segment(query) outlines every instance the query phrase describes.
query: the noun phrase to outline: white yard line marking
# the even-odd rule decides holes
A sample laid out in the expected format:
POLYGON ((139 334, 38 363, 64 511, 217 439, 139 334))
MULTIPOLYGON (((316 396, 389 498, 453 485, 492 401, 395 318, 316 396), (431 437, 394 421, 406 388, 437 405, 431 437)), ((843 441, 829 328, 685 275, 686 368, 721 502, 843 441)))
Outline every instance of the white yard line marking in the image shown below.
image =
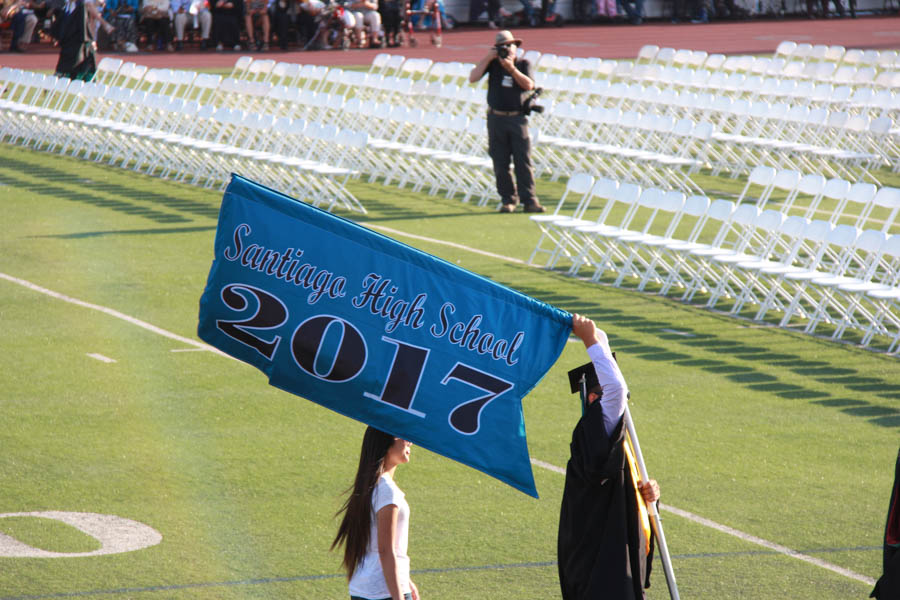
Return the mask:
POLYGON ((98 353, 86 353, 87 356, 95 359, 105 363, 115 363, 118 362, 114 359, 110 358, 98 353))
POLYGON ((559 467, 555 465, 539 460, 540 459, 531 458, 531 463, 535 465, 543 468, 560 474, 565 475, 566 471, 565 468, 559 467))
POLYGON ((831 571, 849 578, 871 585, 875 585, 875 579, 862 575, 850 570, 780 545, 715 522, 695 514, 671 506, 660 504, 660 508, 694 522, 758 545, 831 571))
POLYGON ((519 259, 498 254, 447 241, 409 233, 383 226, 374 224, 364 224, 365 226, 380 230, 388 233, 435 244, 442 245, 471 252, 477 254, 517 264, 527 264, 519 259))
MULTIPOLYGON (((666 511, 715 530, 738 538, 744 541, 756 544, 779 553, 808 563, 869 585, 875 585, 875 579, 794 550, 782 545, 763 539, 672 506, 659 503, 659 508, 666 511)), ((565 469, 537 459, 532 458, 530 463, 560 474, 565 474, 565 469)))
POLYGON ((201 342, 170 332, 146 322, 130 316, 113 309, 79 300, 34 284, 25 280, 8 275, 0 272, 0 278, 19 285, 29 289, 72 304, 100 312, 137 326, 167 338, 175 340, 202 350, 210 351, 225 357, 233 358, 218 349, 201 342))
POLYGON ((678 335, 685 337, 695 337, 695 335, 691 333, 681 331, 667 328, 664 328, 660 331, 667 333, 678 335))

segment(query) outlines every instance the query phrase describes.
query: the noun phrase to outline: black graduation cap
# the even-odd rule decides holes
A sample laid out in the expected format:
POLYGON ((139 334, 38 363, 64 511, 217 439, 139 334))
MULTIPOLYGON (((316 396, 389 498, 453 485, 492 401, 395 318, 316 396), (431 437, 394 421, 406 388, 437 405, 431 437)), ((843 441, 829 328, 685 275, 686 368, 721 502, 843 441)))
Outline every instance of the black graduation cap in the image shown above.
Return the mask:
POLYGON ((582 375, 585 379, 586 385, 585 389, 589 390, 600 383, 599 382, 592 361, 585 364, 572 370, 568 371, 568 376, 571 389, 571 393, 578 393, 582 390, 581 383, 582 375))

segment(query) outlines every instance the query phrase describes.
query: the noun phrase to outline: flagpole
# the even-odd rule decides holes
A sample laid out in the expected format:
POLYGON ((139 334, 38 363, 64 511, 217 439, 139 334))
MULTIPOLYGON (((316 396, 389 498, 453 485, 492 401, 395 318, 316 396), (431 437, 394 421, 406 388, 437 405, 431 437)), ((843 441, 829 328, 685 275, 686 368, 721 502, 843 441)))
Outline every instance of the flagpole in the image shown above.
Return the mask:
MULTIPOLYGON (((671 600, 680 600, 676 582, 658 510, 657 502, 648 503, 648 510, 656 539, 658 544, 671 600)), ((626 402, 623 416, 628 433, 634 450, 642 481, 647 482, 649 478, 629 409, 626 402)))

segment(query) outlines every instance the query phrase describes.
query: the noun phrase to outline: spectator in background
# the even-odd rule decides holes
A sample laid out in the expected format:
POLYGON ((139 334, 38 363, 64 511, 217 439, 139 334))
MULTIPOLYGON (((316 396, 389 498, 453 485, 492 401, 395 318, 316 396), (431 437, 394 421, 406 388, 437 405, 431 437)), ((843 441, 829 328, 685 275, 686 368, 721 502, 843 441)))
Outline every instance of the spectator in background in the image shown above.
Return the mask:
POLYGON ((379 11, 381 15, 384 31, 385 44, 389 47, 396 47, 400 46, 400 37, 402 20, 401 13, 401 0, 381 0, 379 3, 379 11))
POLYGON ((280 49, 284 51, 288 49, 290 27, 292 20, 293 4, 292 0, 274 0, 271 9, 271 21, 275 34, 278 38, 280 49))
POLYGON ((269 47, 270 30, 271 26, 268 13, 268 0, 248 0, 246 4, 245 21, 245 25, 247 32, 249 49, 253 49, 255 45, 257 50, 267 51, 269 47), (255 32, 254 19, 257 18, 260 20, 264 39, 255 41, 255 32))
POLYGON ((56 76, 91 81, 96 70, 93 23, 98 22, 110 33, 115 29, 104 20, 92 0, 67 0, 59 15, 54 28, 54 36, 59 42, 60 52, 55 71, 56 76))
POLYGON ((216 51, 222 51, 225 47, 232 48, 236 51, 241 49, 240 42, 240 35, 241 19, 244 9, 243 0, 214 0, 214 4, 215 8, 213 16, 213 25, 217 43, 216 51))
POLYGON ((498 28, 502 17, 511 16, 506 10, 502 8, 500 0, 471 0, 469 20, 471 22, 477 21, 481 14, 487 10, 488 19, 487 24, 489 28, 494 29, 498 28))
POLYGON ((617 15, 617 8, 615 0, 596 0, 596 6, 597 16, 602 16, 614 19, 617 15))
POLYGON ((138 35, 136 21, 139 5, 139 0, 107 0, 105 5, 104 16, 115 28, 112 40, 116 51, 137 52, 138 35))
POLYGON ((639 25, 642 23, 643 11, 643 0, 616 0, 620 13, 624 11, 632 25, 639 25))
POLYGON ((205 0, 171 0, 171 9, 174 14, 175 44, 176 50, 182 50, 185 37, 185 32, 188 22, 196 18, 196 24, 200 26, 201 38, 201 49, 208 49, 212 23, 212 16, 205 0))
POLYGON ((751 14, 749 10, 736 4, 734 0, 714 0, 714 5, 715 17, 718 19, 732 19, 737 20, 750 18, 751 14))
POLYGON ((708 22, 708 17, 706 11, 704 0, 674 0, 673 5, 673 14, 672 23, 689 21, 693 23, 704 23, 708 22))
POLYGON ((321 8, 317 10, 309 0, 298 0, 295 6, 296 14, 296 24, 300 45, 303 46, 310 41, 315 34, 317 27, 315 15, 321 8))
MULTIPOLYGON (((816 0, 807 0, 807 16, 811 19, 816 17, 816 0)), ((843 18, 845 15, 845 9, 841 0, 834 0, 834 5, 839 17, 843 18)), ((821 14, 821 18, 828 18, 828 8, 829 0, 821 0, 821 5, 822 9, 821 14)), ((856 19, 856 0, 848 0, 851 16, 856 19)))
MULTIPOLYGON (((440 16, 442 28, 447 29, 452 29, 452 25, 447 18, 443 0, 415 0, 412 5, 413 11, 424 11, 424 15, 413 15, 411 20, 414 27, 421 29, 425 29, 433 27, 434 16, 434 7, 436 2, 440 16)), ((522 0, 523 6, 528 6, 527 10, 530 11, 530 0, 522 0)), ((529 12, 529 19, 531 13, 529 12)))
POLYGON ((378 11, 379 5, 378 0, 351 0, 348 6, 349 10, 353 11, 354 21, 354 27, 356 34, 356 38, 360 47, 382 47, 381 32, 382 27, 381 20, 381 16, 378 11), (364 26, 367 32, 367 38, 368 44, 363 45, 361 41, 364 38, 362 34, 364 26))
POLYGON ((32 39, 37 21, 37 17, 29 0, 8 0, 0 11, 0 22, 9 21, 12 35, 9 50, 13 52, 24 52, 32 39))
POLYGON ((169 14, 170 4, 169 0, 143 0, 143 4, 141 8, 141 20, 147 29, 148 41, 147 51, 151 51, 155 49, 160 50, 175 51, 170 39, 170 30, 171 22, 169 14))

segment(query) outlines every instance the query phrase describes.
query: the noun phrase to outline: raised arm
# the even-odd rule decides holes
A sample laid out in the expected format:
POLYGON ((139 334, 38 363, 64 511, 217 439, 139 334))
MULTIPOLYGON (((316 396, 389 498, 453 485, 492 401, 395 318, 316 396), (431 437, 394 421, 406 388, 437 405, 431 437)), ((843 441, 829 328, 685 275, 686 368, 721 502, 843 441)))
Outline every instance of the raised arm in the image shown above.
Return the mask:
POLYGON ((628 394, 628 388, 623 376, 610 350, 606 333, 596 327, 595 323, 590 319, 574 313, 573 318, 573 333, 582 340, 592 361, 602 392, 600 399, 603 410, 604 426, 607 434, 611 434, 618 425, 624 413, 624 409, 628 394))

